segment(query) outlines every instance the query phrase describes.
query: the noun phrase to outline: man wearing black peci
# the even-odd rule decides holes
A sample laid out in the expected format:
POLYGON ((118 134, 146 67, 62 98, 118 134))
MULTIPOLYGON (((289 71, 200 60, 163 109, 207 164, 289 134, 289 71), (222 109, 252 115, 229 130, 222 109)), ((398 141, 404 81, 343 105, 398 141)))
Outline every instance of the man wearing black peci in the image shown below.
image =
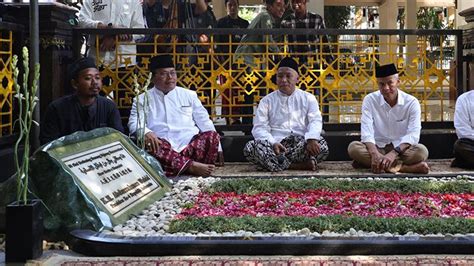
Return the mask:
POLYGON ((102 87, 102 80, 100 73, 95 64, 95 60, 91 58, 81 58, 73 63, 69 70, 70 82, 75 92, 74 94, 62 97, 52 102, 48 107, 40 126, 40 143, 43 144, 63 136, 71 134, 78 131, 88 131, 102 127, 110 127, 122 132, 124 131, 118 110, 114 102, 106 98, 98 95, 102 87))

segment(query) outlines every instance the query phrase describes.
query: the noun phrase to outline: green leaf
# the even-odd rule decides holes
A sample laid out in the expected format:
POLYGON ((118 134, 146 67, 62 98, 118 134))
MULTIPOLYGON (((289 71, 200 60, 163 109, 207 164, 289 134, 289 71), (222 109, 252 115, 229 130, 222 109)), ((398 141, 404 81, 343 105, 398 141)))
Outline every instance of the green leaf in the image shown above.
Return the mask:
POLYGON ((368 232, 372 231, 377 233, 394 232, 401 234, 405 234, 411 232, 422 234, 435 234, 439 233, 446 234, 465 234, 474 232, 474 223, 473 219, 455 218, 406 218, 408 217, 394 218, 358 217, 334 216, 312 217, 256 217, 245 216, 243 217, 216 217, 188 218, 171 221, 169 233, 186 232, 194 232, 215 231, 219 233, 229 232, 242 230, 254 232, 259 231, 266 233, 276 233, 285 232, 307 228, 312 232, 317 232, 321 233, 326 230, 341 233, 348 232, 351 228, 368 232))

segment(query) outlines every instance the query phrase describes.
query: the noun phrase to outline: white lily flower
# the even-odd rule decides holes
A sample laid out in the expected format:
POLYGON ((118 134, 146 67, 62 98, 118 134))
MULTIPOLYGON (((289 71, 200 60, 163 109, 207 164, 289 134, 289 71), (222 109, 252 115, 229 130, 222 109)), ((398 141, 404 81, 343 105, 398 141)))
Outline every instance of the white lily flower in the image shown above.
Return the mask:
POLYGON ((26 99, 22 93, 16 93, 13 97, 18 99, 21 100, 26 100, 26 99))

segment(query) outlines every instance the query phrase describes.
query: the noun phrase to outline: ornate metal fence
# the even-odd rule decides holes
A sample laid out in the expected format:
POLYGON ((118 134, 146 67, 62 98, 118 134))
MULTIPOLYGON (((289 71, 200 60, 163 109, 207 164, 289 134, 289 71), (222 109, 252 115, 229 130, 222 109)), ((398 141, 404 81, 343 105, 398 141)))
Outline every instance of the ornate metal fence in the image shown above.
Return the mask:
POLYGON ((12 60, 13 52, 12 48, 13 40, 13 31, 4 27, 0 26, 0 95, 0 136, 12 134, 13 122, 13 83, 12 60))
MULTIPOLYGON (((228 118, 251 118, 255 107, 261 98, 277 88, 274 78, 279 59, 285 56, 294 56, 300 63, 299 87, 316 95, 323 115, 328 122, 335 123, 358 122, 362 100, 365 95, 378 89, 375 78, 374 67, 379 64, 395 62, 400 72, 401 89, 412 94, 420 100, 424 121, 451 121, 455 97, 464 90, 461 86, 462 70, 455 67, 455 62, 462 61, 462 31, 458 30, 299 30, 276 29, 272 30, 202 29, 181 29, 175 30, 153 29, 110 29, 105 31, 96 29, 77 29, 75 33, 76 39, 75 43, 79 44, 78 38, 83 35, 96 34, 90 36, 89 43, 100 47, 101 37, 105 32, 107 35, 132 34, 136 37, 149 36, 148 41, 135 43, 122 42, 116 36, 116 51, 108 61, 101 56, 97 57, 97 61, 102 67, 102 75, 112 81, 104 86, 103 92, 114 100, 122 111, 125 120, 132 101, 131 85, 133 73, 138 74, 142 81, 146 76, 150 56, 158 54, 170 54, 174 57, 178 73, 178 85, 195 90, 213 119, 228 118), (294 47, 307 45, 307 43, 289 43, 287 35, 309 35, 330 36, 312 44, 308 53, 293 53, 294 47), (258 42, 236 44, 221 41, 221 36, 229 36, 233 34, 262 36, 258 42), (130 47, 136 45, 138 53, 123 53, 120 47, 130 47), (240 45, 246 45, 251 48, 231 52, 240 45), (200 35, 207 35, 207 42, 198 42, 200 35)), ((96 53, 100 54, 99 49, 92 46, 88 49, 96 49, 96 53)))

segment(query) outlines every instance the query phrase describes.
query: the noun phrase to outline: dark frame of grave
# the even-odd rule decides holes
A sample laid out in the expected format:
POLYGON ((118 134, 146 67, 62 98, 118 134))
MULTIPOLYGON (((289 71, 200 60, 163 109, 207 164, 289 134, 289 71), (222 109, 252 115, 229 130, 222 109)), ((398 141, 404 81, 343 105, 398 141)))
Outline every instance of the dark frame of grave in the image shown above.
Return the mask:
POLYGON ((38 193, 52 212, 45 217, 45 227, 47 234, 56 238, 76 229, 91 229, 97 231, 110 228, 126 221, 160 198, 171 189, 170 181, 166 178, 158 161, 152 156, 140 149, 129 139, 119 131, 109 128, 100 128, 87 132, 77 132, 46 144, 35 153, 32 165, 33 173, 33 181, 38 193))

